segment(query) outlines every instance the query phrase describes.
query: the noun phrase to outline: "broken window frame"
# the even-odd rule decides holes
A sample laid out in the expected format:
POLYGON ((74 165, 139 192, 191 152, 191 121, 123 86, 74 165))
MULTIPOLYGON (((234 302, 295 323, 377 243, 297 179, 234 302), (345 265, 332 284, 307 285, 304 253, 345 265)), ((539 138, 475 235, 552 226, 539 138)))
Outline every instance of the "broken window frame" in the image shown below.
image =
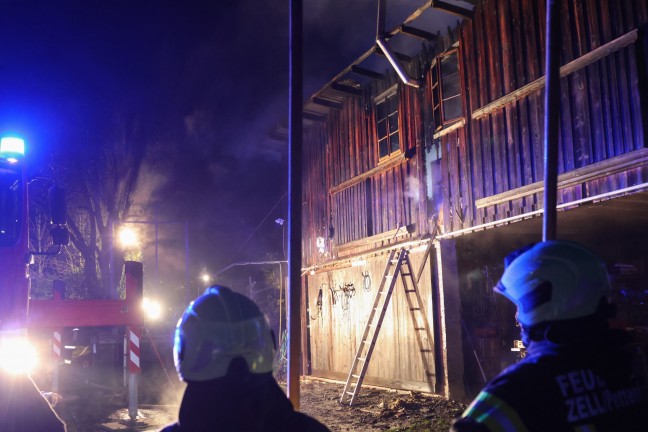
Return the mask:
POLYGON ((375 129, 378 157, 379 164, 402 153, 402 149, 400 135, 401 126, 400 125, 400 102, 399 98, 398 83, 374 98, 375 129), (381 130, 380 122, 385 121, 384 130, 381 130), (381 150, 381 142, 385 141, 386 147, 381 150), (381 103, 387 108, 381 113, 381 103))
POLYGON ((459 47, 455 47, 440 54, 433 60, 430 69, 430 87, 432 104, 433 118, 435 131, 441 130, 447 125, 456 123, 458 121, 465 119, 463 98, 464 88, 461 75, 461 53, 459 47), (456 57, 456 66, 447 73, 443 69, 444 62, 447 62, 452 57, 456 57), (459 104, 458 111, 455 106, 456 115, 448 117, 447 109, 450 104, 448 101, 459 104), (450 90, 447 78, 452 78, 456 87, 456 92, 451 94, 447 94, 450 90))

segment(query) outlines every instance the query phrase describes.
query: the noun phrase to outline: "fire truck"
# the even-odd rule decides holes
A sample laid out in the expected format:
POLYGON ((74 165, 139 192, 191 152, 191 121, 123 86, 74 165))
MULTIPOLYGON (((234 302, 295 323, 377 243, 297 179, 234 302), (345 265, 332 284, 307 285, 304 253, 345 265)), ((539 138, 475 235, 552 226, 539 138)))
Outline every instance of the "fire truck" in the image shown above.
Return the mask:
POLYGON ((53 252, 29 251, 28 230, 29 226, 28 183, 25 176, 24 151, 24 140, 17 138, 1 138, 0 143, 0 267, 0 312, 0 324, 14 323, 20 325, 24 324, 27 314, 29 283, 27 268, 31 255, 57 255, 60 251, 61 247, 68 244, 69 237, 65 224, 65 204, 63 190, 53 185, 50 189, 51 219, 51 231, 53 244, 57 246, 53 252))
POLYGON ((142 294, 143 276, 141 263, 127 262, 124 267, 126 290, 126 299, 67 300, 59 294, 48 300, 30 300, 29 264, 34 255, 56 255, 69 241, 69 234, 66 227, 66 208, 64 192, 58 187, 53 179, 40 178, 29 180, 26 175, 25 162, 25 143, 21 138, 6 137, 0 139, 0 337, 0 367, 19 373, 27 372, 36 365, 36 351, 28 341, 29 330, 52 330, 52 347, 56 350, 56 334, 60 345, 60 335, 65 327, 121 326, 125 328, 125 334, 129 336, 125 356, 129 374, 129 412, 134 419, 136 415, 137 387, 139 368, 139 342, 143 320, 142 305, 142 294), (49 181, 50 232, 52 239, 52 249, 45 251, 30 251, 29 246, 29 211, 28 188, 32 181, 49 181))
POLYGON ((14 333, 13 338, 4 338, 3 349, 10 350, 11 354, 0 353, 0 361, 4 363, 11 362, 13 366, 5 363, 5 367, 27 368, 33 365, 35 359, 30 346, 26 340, 26 329, 28 325, 29 294, 30 284, 28 266, 33 254, 57 254, 68 241, 69 237, 65 224, 65 207, 64 194, 51 179, 40 179, 50 182, 51 233, 55 250, 46 252, 38 251, 29 252, 29 225, 28 182, 25 172, 25 147, 23 139, 12 137, 0 138, 0 331, 14 333))

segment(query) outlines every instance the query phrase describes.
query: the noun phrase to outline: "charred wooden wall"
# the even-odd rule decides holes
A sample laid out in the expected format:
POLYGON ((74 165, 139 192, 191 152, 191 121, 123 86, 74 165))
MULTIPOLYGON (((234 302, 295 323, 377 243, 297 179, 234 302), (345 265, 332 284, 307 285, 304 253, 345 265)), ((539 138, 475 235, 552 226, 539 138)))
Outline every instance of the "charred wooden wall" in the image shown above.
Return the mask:
POLYGON ((330 214, 328 206, 328 190, 329 184, 328 180, 327 139, 324 122, 316 122, 304 128, 304 140, 303 155, 303 181, 304 197, 302 213, 302 243, 303 264, 312 264, 322 260, 316 246, 316 237, 328 239, 329 235, 330 214))
MULTIPOLYGON (((466 103, 466 126, 441 137, 444 205, 443 212, 444 231, 448 232, 536 210, 542 207, 541 192, 480 205, 478 201, 543 180, 543 145, 544 87, 492 111, 475 115, 484 106, 544 76, 545 1, 541 0, 485 0, 476 6, 473 19, 464 21, 461 26, 460 48, 466 103)), ((561 106, 559 152, 559 174, 604 161, 646 147, 641 108, 638 63, 636 44, 632 43, 561 79, 561 106)), ((567 64, 648 22, 648 3, 642 0, 563 1, 561 64, 567 64)), ((644 165, 562 188, 559 192, 559 204, 648 181, 648 170, 644 165)))
POLYGON ((303 220, 304 264, 312 265, 334 257, 333 248, 338 246, 407 226, 426 229, 425 193, 421 190, 424 174, 422 167, 422 92, 408 87, 399 87, 399 131, 401 138, 401 151, 396 157, 380 161, 378 155, 373 97, 379 89, 390 88, 393 82, 380 82, 363 96, 350 97, 341 109, 332 111, 325 122, 316 122, 305 129, 305 163, 304 168, 305 206, 303 220), (316 237, 325 238, 327 247, 324 254, 320 253, 315 246, 316 237))
MULTIPOLYGON (((458 34, 465 120, 456 127, 437 130, 432 123, 430 86, 419 89, 398 85, 400 126, 402 155, 389 161, 378 161, 374 97, 393 85, 394 78, 369 86, 361 96, 350 96, 340 109, 332 110, 326 119, 305 127, 304 150, 303 267, 333 262, 346 244, 348 254, 366 251, 377 245, 370 239, 404 225, 415 225, 414 237, 434 233, 436 221, 445 233, 538 210, 543 206, 540 190, 492 199, 543 180, 543 87, 488 111, 483 108, 544 76, 545 0, 484 0, 475 7, 473 19, 462 21, 458 34), (326 240, 322 253, 316 246, 317 236, 326 240)), ((560 188, 558 203, 569 202, 648 181, 646 141, 640 78, 642 57, 638 56, 633 42, 562 78, 559 155, 559 172, 563 174, 639 153, 647 162, 624 169, 604 169, 589 178, 560 188)), ((306 275, 311 367, 314 375, 345 379, 375 295, 362 289, 364 271, 376 284, 384 267, 385 254, 375 253, 364 268, 332 268, 306 275), (352 283, 356 290, 351 297, 341 287, 352 283)), ((648 3, 644 0, 564 0, 562 64, 582 58, 595 49, 625 35, 648 22, 648 3)), ((421 388, 425 382, 420 365, 412 364, 416 349, 403 303, 397 297, 389 312, 370 367, 367 382, 399 388, 421 388)), ((429 262, 420 285, 427 303, 431 304, 432 271, 429 262)), ((428 310, 430 322, 435 322, 436 311, 428 310)), ((422 259, 414 254, 417 267, 422 259)))

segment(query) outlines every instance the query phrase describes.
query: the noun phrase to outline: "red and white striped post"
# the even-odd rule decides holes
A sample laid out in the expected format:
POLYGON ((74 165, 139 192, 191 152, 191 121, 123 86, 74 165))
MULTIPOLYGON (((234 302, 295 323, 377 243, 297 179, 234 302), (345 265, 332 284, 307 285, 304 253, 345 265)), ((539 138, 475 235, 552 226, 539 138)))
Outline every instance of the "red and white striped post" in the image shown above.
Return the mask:
POLYGON ((128 410, 131 421, 135 421, 138 413, 138 389, 141 372, 140 359, 140 346, 143 322, 141 314, 143 287, 143 267, 141 263, 128 260, 125 264, 125 276, 126 300, 130 308, 134 308, 138 312, 139 319, 127 326, 126 331, 126 335, 128 350, 127 363, 128 361, 128 410))
POLYGON ((141 326, 130 326, 127 327, 129 355, 128 356, 128 386, 129 416, 133 422, 137 417, 138 393, 139 378, 141 374, 140 357, 141 326))
POLYGON ((52 392, 59 392, 59 372, 62 356, 62 329, 58 329, 53 332, 51 342, 52 349, 51 353, 52 373, 52 392))

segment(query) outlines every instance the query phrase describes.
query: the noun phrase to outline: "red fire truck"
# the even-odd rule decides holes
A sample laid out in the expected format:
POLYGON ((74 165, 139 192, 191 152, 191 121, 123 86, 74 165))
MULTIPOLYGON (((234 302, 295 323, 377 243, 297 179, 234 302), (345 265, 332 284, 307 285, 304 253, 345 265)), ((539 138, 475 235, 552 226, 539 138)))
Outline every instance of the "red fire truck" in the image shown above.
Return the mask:
POLYGON ((65 225, 65 204, 62 190, 53 185, 50 189, 52 243, 58 247, 52 252, 30 252, 28 234, 29 219, 28 196, 28 184, 25 174, 24 151, 24 140, 17 138, 1 138, 0 143, 0 285, 0 323, 11 326, 16 325, 23 327, 27 316, 29 281, 27 270, 30 256, 34 254, 57 254, 62 246, 67 245, 69 237, 65 225))
MULTIPOLYGON (((49 193, 51 232, 53 249, 46 251, 29 251, 29 227, 28 182, 25 169, 25 143, 21 138, 0 138, 0 367, 17 372, 27 372, 35 363, 35 351, 28 342, 28 329, 50 329, 54 335, 66 327, 124 326, 131 342, 127 354, 130 359, 129 370, 131 374, 139 374, 139 342, 143 320, 142 313, 142 267, 140 263, 127 262, 125 267, 126 299, 114 300, 67 300, 60 296, 45 300, 29 300, 30 284, 28 266, 33 256, 60 253, 61 247, 68 244, 69 236, 66 226, 66 208, 63 190, 55 185, 54 180, 38 179, 51 182, 49 193)), ((137 380, 133 379, 133 386, 129 381, 129 394, 135 393, 129 400, 129 413, 136 416, 136 409, 131 406, 137 399, 137 380)))

